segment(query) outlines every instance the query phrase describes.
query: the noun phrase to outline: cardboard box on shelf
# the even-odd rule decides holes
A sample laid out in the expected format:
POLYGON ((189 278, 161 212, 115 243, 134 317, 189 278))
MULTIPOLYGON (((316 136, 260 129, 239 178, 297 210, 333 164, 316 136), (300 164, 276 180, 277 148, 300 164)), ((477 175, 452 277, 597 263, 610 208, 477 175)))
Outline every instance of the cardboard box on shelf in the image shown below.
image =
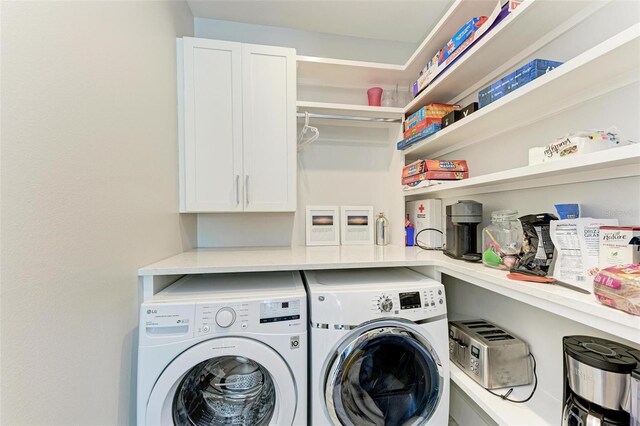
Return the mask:
POLYGON ((457 180, 466 179, 470 176, 468 172, 462 172, 440 171, 427 171, 419 174, 402 178, 402 184, 405 185, 424 180, 457 180))
MULTIPOLYGON (((459 105, 435 103, 432 103, 422 107, 408 117, 405 121, 405 131, 410 129, 415 126, 420 122, 426 119, 440 119, 448 113, 453 110, 460 109, 459 105)), ((440 120, 436 121, 440 125, 440 120)))
POLYGON ((412 163, 411 163, 403 168, 402 177, 406 177, 414 175, 419 174, 425 171, 425 161, 423 160, 418 160, 412 163))
POLYGON ((424 129, 409 137, 397 142, 397 149, 402 150, 423 139, 424 139, 440 130, 441 129, 441 125, 437 123, 434 123, 424 129))
POLYGON ((462 172, 468 172, 468 168, 466 160, 425 160, 425 167, 426 171, 447 171, 451 172, 455 171, 462 172))
POLYGON ((408 138, 433 124, 441 124, 441 118, 428 117, 418 122, 414 122, 411 127, 403 133, 404 138, 408 138))
POLYGON ((438 59, 438 64, 441 64, 454 53, 457 49, 461 47, 465 41, 475 33, 487 20, 487 16, 481 16, 479 17, 475 17, 470 20, 461 27, 439 52, 438 59))
POLYGON ((598 266, 602 269, 607 267, 628 264, 636 264, 640 263, 640 227, 634 226, 600 226, 600 233, 599 262, 598 266))
POLYGON ((479 106, 481 108, 488 105, 493 102, 521 87, 561 65, 563 62, 545 60, 539 59, 535 59, 514 71, 482 89, 478 92, 479 106))

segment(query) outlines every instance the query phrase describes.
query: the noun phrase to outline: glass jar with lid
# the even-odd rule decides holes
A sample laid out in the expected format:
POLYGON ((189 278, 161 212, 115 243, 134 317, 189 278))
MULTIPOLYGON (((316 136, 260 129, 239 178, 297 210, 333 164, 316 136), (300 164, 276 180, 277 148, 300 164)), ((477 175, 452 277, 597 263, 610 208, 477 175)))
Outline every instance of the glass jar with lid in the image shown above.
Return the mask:
POLYGON ((495 268, 508 270, 516 265, 521 254, 523 233, 522 227, 516 210, 503 210, 491 212, 491 224, 483 229, 482 234, 482 260, 484 265, 495 268))

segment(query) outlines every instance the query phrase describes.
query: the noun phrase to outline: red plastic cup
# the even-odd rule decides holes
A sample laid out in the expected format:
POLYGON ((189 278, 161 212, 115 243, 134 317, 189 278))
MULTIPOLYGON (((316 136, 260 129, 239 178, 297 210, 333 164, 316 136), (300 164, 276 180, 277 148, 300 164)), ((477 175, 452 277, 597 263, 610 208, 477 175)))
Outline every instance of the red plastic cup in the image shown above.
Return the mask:
POLYGON ((379 87, 372 87, 374 88, 370 88, 367 92, 368 98, 368 102, 369 106, 381 106, 381 99, 383 91, 383 89, 379 87))

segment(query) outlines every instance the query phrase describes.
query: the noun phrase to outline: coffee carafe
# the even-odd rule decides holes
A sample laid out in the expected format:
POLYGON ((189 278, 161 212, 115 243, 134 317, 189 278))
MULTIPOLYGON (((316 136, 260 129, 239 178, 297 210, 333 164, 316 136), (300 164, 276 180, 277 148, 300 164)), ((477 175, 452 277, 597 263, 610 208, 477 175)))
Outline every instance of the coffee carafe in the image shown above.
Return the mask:
POLYGON ((471 261, 478 261, 482 258, 478 251, 477 227, 482 221, 482 204, 471 200, 461 200, 454 204, 446 206, 446 244, 444 252, 449 257, 471 261))
POLYGON ((563 338, 564 358, 564 405, 561 425, 572 426, 592 425, 613 426, 630 425, 629 404, 630 400, 629 395, 631 376, 633 371, 637 366, 637 360, 632 353, 633 349, 621 344, 600 338, 588 336, 567 336, 563 338))

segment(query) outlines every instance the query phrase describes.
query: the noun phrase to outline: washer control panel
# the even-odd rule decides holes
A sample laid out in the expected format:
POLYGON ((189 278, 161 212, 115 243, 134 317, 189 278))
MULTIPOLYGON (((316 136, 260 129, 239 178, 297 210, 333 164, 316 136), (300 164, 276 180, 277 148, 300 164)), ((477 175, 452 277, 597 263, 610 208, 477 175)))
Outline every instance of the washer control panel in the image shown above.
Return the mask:
POLYGON ((293 299, 282 298, 273 300, 229 303, 225 304, 218 302, 207 303, 205 302, 197 303, 195 309, 195 335, 199 336, 213 333, 236 332, 257 332, 266 331, 273 332, 279 329, 288 332, 293 328, 305 326, 302 320, 302 303, 300 298, 293 299))
POLYGON ((286 321, 296 320, 300 320, 300 300, 289 300, 285 301, 276 301, 262 302, 260 305, 260 323, 266 323, 286 321))

